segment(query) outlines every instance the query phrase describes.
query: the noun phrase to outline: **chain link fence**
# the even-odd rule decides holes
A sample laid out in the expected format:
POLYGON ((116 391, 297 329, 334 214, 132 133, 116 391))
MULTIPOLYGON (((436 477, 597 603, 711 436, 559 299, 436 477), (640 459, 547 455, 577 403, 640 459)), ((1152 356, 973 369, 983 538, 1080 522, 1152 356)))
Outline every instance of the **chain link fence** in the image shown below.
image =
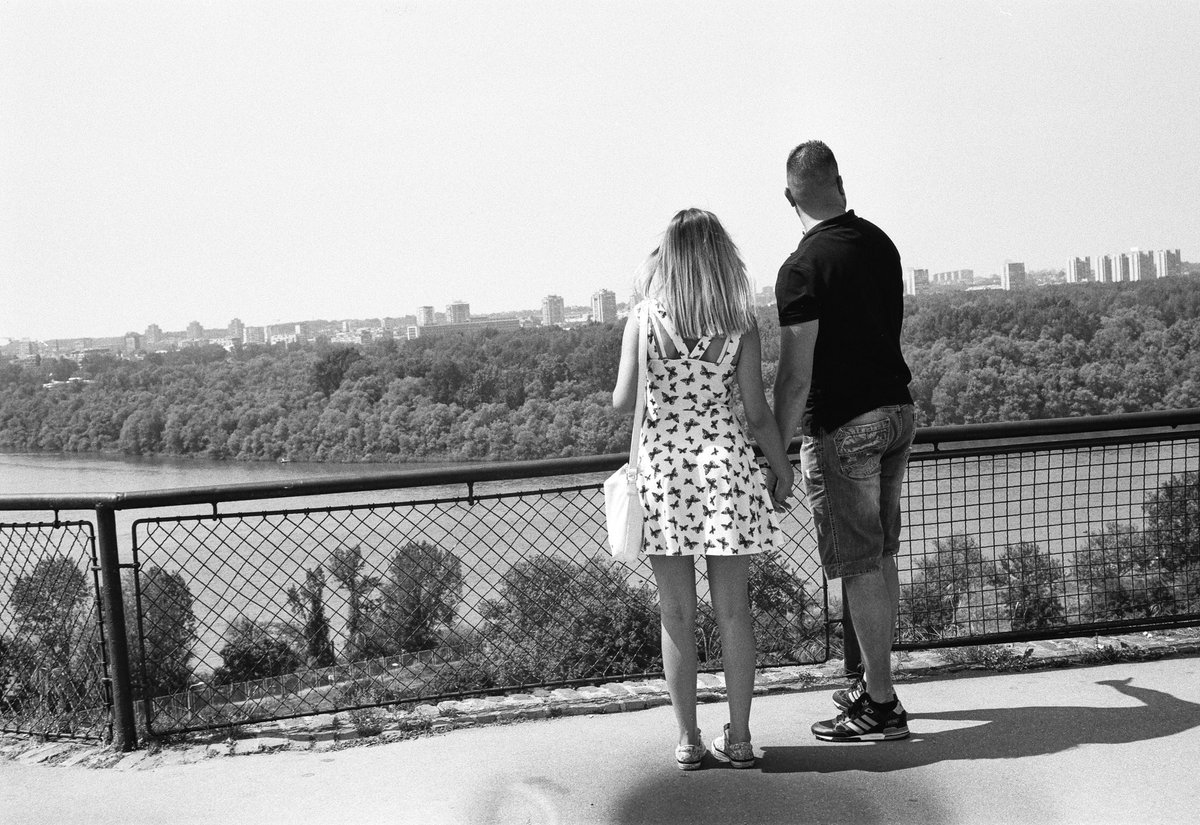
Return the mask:
POLYGON ((1085 628, 1163 626, 1200 620, 1200 438, 1194 434, 1157 434, 1127 443, 1083 443, 913 455, 906 483, 906 539, 903 549, 899 642, 906 647, 977 643, 993 638, 1030 638, 1077 634, 1085 628))
MULTIPOLYGON (((140 520, 135 525, 137 616, 142 649, 134 680, 147 698, 145 713, 155 733, 218 726, 398 702, 429 701, 472 693, 611 680, 661 671, 659 624, 648 564, 616 565, 607 556, 601 490, 591 484, 533 491, 382 504, 140 520)), ((750 588, 763 664, 821 661, 827 656, 824 586, 809 541, 794 544, 794 553, 754 560, 750 588)), ((711 608, 702 607, 697 634, 703 667, 720 667, 720 645, 711 608)), ((792 534, 809 537, 809 520, 801 511, 787 517, 792 534)), ((706 589, 702 565, 698 565, 701 594, 706 589)))
MULTIPOLYGON (((104 600, 97 600, 96 545, 89 523, 0 524, 0 725, 4 730, 100 738, 114 717, 123 742, 135 741, 132 695, 143 730, 163 734, 397 703, 628 678, 660 671, 659 624, 648 564, 615 565, 607 558, 599 474, 614 456, 587 459, 424 472, 413 477, 187 490, 96 498, 0 498, 0 509, 97 508, 104 600), (120 564, 112 511, 139 508, 156 514, 133 522, 129 564, 120 564), (107 687, 102 626, 124 613, 124 634, 108 634, 115 659, 111 692, 107 687), (304 506, 251 510, 260 499, 302 496, 304 506), (390 490, 381 503, 357 503, 378 490, 390 490), (180 508, 211 503, 209 516, 180 508), (241 510, 217 513, 218 502, 241 510)), ((1071 420, 919 432, 905 487, 899 646, 907 649, 1200 624, 1200 410, 1116 420, 1071 420)), ((841 653, 842 630, 819 567, 810 515, 803 499, 783 519, 784 551, 752 564, 751 593, 760 665, 817 662, 841 653)), ((697 644, 703 668, 719 669, 722 654, 700 564, 697 644)))
POLYGON ((85 522, 58 522, 50 523, 0 524, 0 731, 102 741, 110 733, 111 719, 96 571, 96 553, 92 524, 85 522))

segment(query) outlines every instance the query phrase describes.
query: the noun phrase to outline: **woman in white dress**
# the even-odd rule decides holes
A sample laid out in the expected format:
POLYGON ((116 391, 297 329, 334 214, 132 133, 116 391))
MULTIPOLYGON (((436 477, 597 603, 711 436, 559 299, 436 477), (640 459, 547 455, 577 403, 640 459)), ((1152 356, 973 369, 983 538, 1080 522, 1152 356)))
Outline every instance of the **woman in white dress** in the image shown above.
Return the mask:
MULTIPOLYGON (((695 556, 705 556, 711 597, 720 632, 730 719, 712 746, 714 757, 740 768, 754 765, 749 722, 756 658, 748 592, 749 563, 754 553, 774 551, 778 541, 774 509, 782 507, 792 488, 793 471, 763 391, 759 337, 754 315, 751 286, 738 250, 714 214, 690 208, 672 218, 660 246, 647 260, 642 288, 648 338, 646 403, 638 459, 638 484, 645 514, 644 550, 651 558, 660 603, 664 668, 679 730, 675 757, 680 769, 700 768, 705 749, 696 720, 695 556), (736 382, 748 424, 778 481, 769 492, 733 409, 732 386, 736 382)), ((619 410, 633 410, 637 393, 639 314, 629 313, 613 402, 619 410)))

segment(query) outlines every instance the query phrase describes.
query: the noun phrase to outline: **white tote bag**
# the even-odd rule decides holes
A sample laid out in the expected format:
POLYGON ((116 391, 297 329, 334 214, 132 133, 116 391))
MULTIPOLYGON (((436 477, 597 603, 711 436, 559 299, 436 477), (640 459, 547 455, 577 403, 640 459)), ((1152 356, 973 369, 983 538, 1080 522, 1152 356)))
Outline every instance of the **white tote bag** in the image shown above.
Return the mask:
POLYGON ((615 561, 633 562, 639 558, 643 542, 643 528, 644 516, 641 502, 637 489, 637 456, 645 404, 646 380, 647 341, 645 321, 646 317, 644 306, 638 310, 639 344, 638 380, 629 461, 606 480, 603 487, 608 541, 615 561))

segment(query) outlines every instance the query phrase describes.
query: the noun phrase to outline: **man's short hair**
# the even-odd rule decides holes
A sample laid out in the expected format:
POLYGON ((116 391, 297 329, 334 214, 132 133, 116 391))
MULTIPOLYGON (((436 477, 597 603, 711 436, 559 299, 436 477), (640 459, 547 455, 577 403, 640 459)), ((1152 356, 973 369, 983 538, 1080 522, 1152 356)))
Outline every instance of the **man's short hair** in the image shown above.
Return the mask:
POLYGON ((834 185, 839 174, 836 160, 832 152, 824 142, 817 140, 811 140, 796 146, 789 155, 787 162, 787 180, 789 189, 797 196, 807 192, 816 193, 834 185))

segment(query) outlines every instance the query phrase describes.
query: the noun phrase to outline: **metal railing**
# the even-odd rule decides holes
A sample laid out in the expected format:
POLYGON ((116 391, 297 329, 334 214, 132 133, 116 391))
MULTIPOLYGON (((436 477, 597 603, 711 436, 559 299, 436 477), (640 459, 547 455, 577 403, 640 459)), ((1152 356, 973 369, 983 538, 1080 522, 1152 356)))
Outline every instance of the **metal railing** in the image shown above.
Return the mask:
MULTIPOLYGON (((134 747, 140 724, 151 735, 486 692, 615 680, 660 671, 658 624, 648 565, 613 566, 605 551, 600 483, 623 455, 390 472, 381 475, 83 496, 11 496, 0 498, 0 510, 52 511, 55 518, 34 524, 0 524, 0 617, 11 632, 0 633, 0 729, 112 739, 119 748, 134 747), (132 511, 128 545, 119 548, 115 514, 132 511), (59 522, 61 510, 94 513, 95 539, 88 522, 59 522), (67 655, 58 627, 79 628, 67 655), (94 593, 79 593, 90 572, 94 593)), ((906 484, 900 648, 910 648, 1087 634, 1103 629, 1200 624, 1200 409, 1175 412, 919 430, 906 484)), ((853 666, 853 636, 831 612, 806 505, 803 498, 781 522, 787 538, 782 554, 755 559, 751 582, 760 665, 818 661, 843 652, 853 666)), ((720 648, 712 615, 702 607, 697 636, 703 667, 719 667, 720 648)))

